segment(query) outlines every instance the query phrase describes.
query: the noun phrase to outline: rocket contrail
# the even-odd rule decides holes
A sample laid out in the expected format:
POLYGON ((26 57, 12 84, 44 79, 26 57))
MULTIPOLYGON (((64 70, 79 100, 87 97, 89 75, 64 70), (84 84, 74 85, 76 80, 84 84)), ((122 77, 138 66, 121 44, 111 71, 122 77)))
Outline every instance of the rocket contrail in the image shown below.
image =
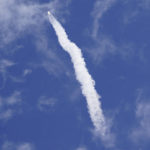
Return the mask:
POLYGON ((76 78, 79 82, 81 84, 82 94, 86 97, 88 110, 91 119, 95 129, 95 131, 100 132, 98 133, 102 136, 105 136, 107 128, 106 125, 104 116, 101 108, 101 104, 99 100, 99 98, 101 98, 96 91, 95 87, 95 83, 88 71, 87 67, 86 69, 86 64, 82 55, 81 49, 74 43, 69 40, 64 28, 62 26, 48 10, 48 14, 49 20, 53 27, 55 31, 58 38, 58 40, 62 48, 67 52, 68 52, 71 58, 72 62, 74 66, 76 78))

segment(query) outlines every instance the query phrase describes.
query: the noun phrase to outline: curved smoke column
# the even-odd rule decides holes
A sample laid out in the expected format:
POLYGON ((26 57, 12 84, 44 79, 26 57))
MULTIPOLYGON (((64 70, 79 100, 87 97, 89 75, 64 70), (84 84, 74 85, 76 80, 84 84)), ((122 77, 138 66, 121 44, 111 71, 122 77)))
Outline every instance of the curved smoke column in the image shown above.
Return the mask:
POLYGON ((67 35, 64 29, 60 23, 56 20, 52 14, 48 11, 48 14, 49 20, 53 27, 55 31, 58 38, 58 40, 62 48, 67 52, 68 52, 71 57, 72 62, 74 66, 76 78, 79 82, 81 84, 82 94, 86 97, 88 110, 91 119, 95 128, 95 130, 97 133, 98 131, 101 136, 105 136, 107 128, 106 129, 105 119, 101 108, 101 104, 99 100, 99 98, 101 98, 96 91, 94 81, 89 73, 85 63, 84 59, 82 55, 81 50, 77 45, 69 40, 67 35))

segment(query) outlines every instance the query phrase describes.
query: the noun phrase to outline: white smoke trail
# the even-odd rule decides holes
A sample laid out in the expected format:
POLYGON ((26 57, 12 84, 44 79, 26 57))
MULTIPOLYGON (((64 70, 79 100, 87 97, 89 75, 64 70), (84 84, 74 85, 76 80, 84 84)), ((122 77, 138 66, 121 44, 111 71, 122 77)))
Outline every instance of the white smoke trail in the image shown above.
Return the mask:
POLYGON ((79 82, 81 85, 82 92, 85 97, 86 97, 88 108, 89 114, 94 126, 96 131, 100 133, 101 136, 104 136, 106 132, 106 128, 105 119, 101 108, 101 104, 99 100, 100 96, 97 93, 94 86, 95 86, 95 83, 91 76, 88 72, 84 59, 82 56, 81 49, 77 47, 77 45, 69 40, 67 35, 63 27, 62 26, 54 17, 50 12, 48 12, 49 20, 53 27, 55 31, 58 38, 58 40, 63 49, 68 52, 71 57, 74 66, 76 77, 76 78, 79 82))

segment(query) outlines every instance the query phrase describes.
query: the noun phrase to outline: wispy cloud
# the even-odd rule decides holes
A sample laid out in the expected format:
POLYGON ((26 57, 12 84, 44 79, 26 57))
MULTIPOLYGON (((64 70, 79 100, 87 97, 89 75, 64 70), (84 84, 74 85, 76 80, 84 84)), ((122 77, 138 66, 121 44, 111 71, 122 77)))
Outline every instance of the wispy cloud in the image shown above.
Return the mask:
POLYGON ((19 143, 18 145, 18 143, 14 143, 9 141, 5 141, 1 148, 3 150, 34 150, 34 148, 33 144, 27 142, 23 143, 19 143))
POLYGON ((32 66, 36 68, 37 67, 43 67, 49 74, 54 75, 57 77, 58 76, 61 74, 66 72, 66 66, 62 60, 61 60, 57 54, 55 49, 57 48, 52 48, 50 44, 51 44, 46 36, 42 35, 39 36, 41 37, 37 37, 35 44, 38 52, 40 56, 40 64, 33 64, 32 66))
POLYGON ((132 45, 129 43, 120 44, 116 43, 115 42, 111 36, 107 35, 102 31, 98 30, 100 29, 100 23, 102 23, 101 20, 104 15, 110 8, 116 4, 117 0, 96 0, 93 9, 91 13, 93 18, 92 29, 90 36, 91 37, 93 42, 91 47, 88 46, 87 50, 90 55, 93 59, 96 64, 99 64, 108 57, 113 56, 119 55, 120 56, 124 59, 125 58, 127 58, 131 56, 133 52, 132 49, 132 45))
POLYGON ((87 51, 93 59, 96 64, 100 64, 104 59, 110 56, 112 56, 116 55, 118 47, 117 49, 117 47, 115 43, 109 38, 105 36, 102 35, 98 38, 100 39, 96 41, 94 46, 89 47, 87 50, 87 51))
POLYGON ((19 109, 18 109, 22 101, 21 97, 21 93, 19 91, 15 91, 13 94, 7 97, 0 97, 0 120, 6 121, 13 117, 17 112, 18 114, 19 109))
MULTIPOLYGON (((101 29, 100 31, 100 24, 104 25, 102 21, 101 20, 108 11, 109 16, 114 15, 109 13, 110 8, 111 8, 119 3, 121 3, 124 7, 124 9, 120 11, 121 13, 122 18, 117 18, 121 21, 122 25, 125 25, 132 22, 136 20, 139 15, 138 15, 142 10, 145 11, 143 4, 148 3, 143 0, 142 1, 138 0, 134 3, 129 0, 124 1, 110 0, 105 0, 107 1, 101 0, 97 0, 94 5, 93 10, 91 13, 93 17, 93 21, 92 32, 89 36, 90 37, 92 42, 91 47, 89 46, 87 47, 87 51, 90 55, 96 64, 101 64, 103 60, 105 60, 108 58, 112 58, 116 56, 118 56, 122 59, 126 61, 131 60, 131 58, 135 58, 144 63, 145 59, 144 45, 140 47, 137 47, 137 43, 133 40, 129 41, 130 40, 121 40, 121 39, 118 41, 114 40, 114 34, 112 31, 110 34, 106 33, 101 29)), ((121 27, 121 29, 124 30, 124 26, 121 27)), ((122 33, 119 30, 120 34, 122 33)))
POLYGON ((23 71, 23 75, 24 77, 32 73, 32 70, 30 69, 26 69, 23 71))
POLYGON ((0 31, 1 45, 6 43, 6 44, 14 40, 19 36, 20 38, 21 34, 24 34, 24 31, 32 33, 30 32, 32 31, 33 33, 33 29, 38 28, 46 19, 46 13, 48 9, 51 9, 53 13, 58 13, 58 12, 62 7, 63 6, 68 4, 69 0, 63 3, 58 3, 61 1, 57 0, 54 0, 48 3, 42 3, 44 4, 36 3, 31 1, 9 0, 1 0, 0 3, 0 24, 1 26, 0 31), (55 11, 56 9, 57 11, 57 12, 55 11))
POLYGON ((134 44, 128 43, 130 42, 126 43, 119 44, 115 42, 111 39, 111 38, 107 36, 102 34, 94 43, 90 48, 90 45, 87 49, 88 55, 89 53, 92 58, 95 64, 102 64, 102 62, 108 58, 113 58, 115 56, 119 56, 124 60, 130 60, 130 58, 135 57, 139 57, 139 50, 136 54, 134 50, 135 48, 134 44))
POLYGON ((98 32, 100 25, 100 20, 104 14, 112 5, 116 0, 96 0, 95 5, 94 3, 94 7, 92 12, 93 20, 94 18, 93 25, 92 36, 93 38, 97 38, 98 32))
POLYGON ((6 72, 6 69, 9 67, 13 66, 15 63, 7 59, 3 59, 1 60, 0 61, 0 72, 6 72))
POLYGON ((137 142, 142 141, 144 142, 147 141, 147 143, 150 139, 150 103, 148 102, 141 102, 137 104, 136 113, 137 120, 138 124, 137 127, 134 128, 131 135, 130 136, 134 142, 137 142))
POLYGON ((76 149, 77 150, 87 150, 87 148, 83 146, 81 146, 76 149))
POLYGON ((25 144, 21 144, 17 146, 17 150, 33 150, 34 149, 32 145, 29 143, 23 143, 25 144))
POLYGON ((148 0, 139 0, 139 5, 143 7, 145 9, 150 9, 150 1, 148 0))
MULTIPOLYGON (((51 0, 51 1, 46 3, 46 2, 41 3, 33 1, 17 0, 1 0, 0 3, 0 27, 1 25, 0 32, 0 51, 3 51, 2 50, 9 55, 10 52, 12 56, 12 50, 10 51, 6 50, 4 51, 3 49, 7 47, 10 43, 14 42, 17 38, 21 38, 27 35, 29 35, 33 37, 33 41, 32 41, 35 46, 35 48, 39 54, 40 56, 39 64, 32 62, 33 70, 36 64, 36 67, 43 67, 51 74, 56 75, 58 75, 60 71, 61 73, 66 71, 64 71, 65 66, 61 60, 56 55, 54 50, 56 47, 51 48, 52 43, 49 44, 47 40, 47 32, 45 28, 48 19, 47 16, 47 10, 50 9, 57 17, 58 15, 60 19, 64 21, 63 15, 68 13, 67 8, 71 1, 72 0, 51 0), (59 69, 61 66, 61 70, 59 69), (57 70, 57 74, 56 73, 57 70)), ((20 81, 15 77, 10 77, 16 81, 20 81)), ((31 64, 30 61, 26 63, 31 64)))
POLYGON ((128 25, 132 23, 133 23, 138 20, 138 17, 142 17, 140 16, 145 15, 145 12, 150 10, 150 1, 148 0, 133 0, 132 2, 129 0, 125 0, 127 1, 123 1, 123 2, 125 9, 124 13, 123 14, 123 21, 124 25, 128 25))
POLYGON ((147 145, 146 144, 147 143, 148 143, 150 139, 150 106, 149 97, 145 94, 143 89, 138 89, 138 95, 136 101, 136 108, 135 113, 136 117, 136 121, 131 133, 129 136, 132 140, 132 141, 138 145, 138 143, 145 143, 145 144, 141 144, 141 146, 147 145))
POLYGON ((4 88, 7 77, 7 69, 12 66, 16 64, 15 63, 7 59, 1 59, 0 62, 0 74, 2 77, 3 82, 0 86, 0 89, 3 89, 4 88))
POLYGON ((42 111, 48 111, 53 110, 53 108, 55 105, 57 101, 57 100, 53 98, 48 98, 43 96, 38 100, 38 104, 37 105, 39 110, 42 111))

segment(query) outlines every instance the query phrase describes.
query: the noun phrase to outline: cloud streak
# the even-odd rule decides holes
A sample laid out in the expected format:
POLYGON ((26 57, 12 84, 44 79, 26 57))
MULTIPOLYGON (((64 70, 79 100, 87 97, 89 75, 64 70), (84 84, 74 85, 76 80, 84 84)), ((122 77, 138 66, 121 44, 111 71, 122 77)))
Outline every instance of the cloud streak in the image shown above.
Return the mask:
MULTIPOLYGON (((46 12, 50 9, 52 12, 54 14, 64 21, 63 16, 69 14, 68 7, 71 1, 72 0, 59 0, 41 1, 41 2, 33 0, 0 0, 0 52, 5 56, 11 56, 21 51, 23 52, 26 47, 26 43, 24 43, 25 39, 28 39, 28 36, 33 39, 29 41, 28 45, 33 45, 35 49, 32 49, 32 53, 33 51, 37 57, 39 63, 33 61, 26 61, 26 65, 30 66, 33 72, 37 68, 43 68, 51 75, 57 77, 61 74, 66 72, 66 68, 67 68, 61 60, 58 55, 55 54, 55 48, 48 38, 47 30, 46 32, 45 28, 48 18, 46 12), (61 70, 58 68, 62 68, 61 70)), ((27 70, 22 76, 14 76, 10 74, 12 72, 7 72, 6 67, 11 67, 9 62, 5 60, 0 60, 0 79, 2 75, 3 80, 3 84, 0 85, 0 89, 5 88, 5 84, 8 77, 14 82, 22 82, 27 74, 27 70), (4 73, 4 69, 6 70, 4 73)), ((21 63, 17 61, 14 65, 19 66, 21 63)))
POLYGON ((18 150, 34 150, 34 146, 30 143, 27 142, 23 143, 18 143, 20 144, 11 142, 8 141, 5 141, 1 148, 1 150, 13 150, 11 149, 18 150))
POLYGON ((68 5, 70 0, 64 1, 62 4, 62 0, 60 3, 60 0, 53 0, 48 3, 41 3, 30 1, 26 0, 28 1, 22 0, 23 1, 17 0, 1 0, 0 3, 0 26, 1 24, 0 33, 0 49, 4 44, 4 46, 15 40, 26 32, 26 34, 29 33, 33 33, 33 31, 38 30, 43 27, 43 24, 47 18, 47 16, 44 12, 48 10, 49 9, 51 9, 53 13, 58 14, 59 14, 59 11, 68 5), (57 12, 55 11, 56 9, 57 11, 57 12), (15 21, 14 19, 15 17, 15 21))
POLYGON ((137 123, 138 123, 131 133, 130 136, 133 142, 137 143, 140 142, 145 142, 146 145, 147 141, 149 141, 150 137, 150 104, 149 102, 143 101, 140 100, 137 104, 136 109, 136 115, 137 123))
POLYGON ((6 121, 12 118, 15 114, 19 112, 20 108, 19 110, 22 101, 21 97, 21 93, 19 91, 15 91, 13 94, 7 97, 1 97, 0 95, 0 122, 1 120, 6 121))
POLYGON ((47 111, 53 110, 53 109, 56 104, 57 100, 54 98, 48 98, 44 96, 40 97, 40 99, 38 101, 38 102, 37 106, 40 111, 49 112, 47 111))
POLYGON ((101 98, 98 94, 94 86, 95 86, 95 83, 88 71, 87 67, 86 69, 86 64, 82 55, 81 49, 74 43, 69 40, 67 35, 63 27, 62 26, 49 11, 48 14, 49 20, 53 27, 55 31, 58 38, 58 40, 63 49, 70 55, 72 62, 74 66, 76 78, 79 82, 81 85, 82 92, 85 97, 86 97, 88 108, 89 114, 95 128, 95 131, 99 132, 100 135, 103 136, 106 134, 106 128, 105 119, 101 108, 101 104, 99 100, 101 98))
POLYGON ((100 25, 99 26, 99 21, 102 17, 103 15, 111 6, 116 0, 97 0, 94 5, 93 12, 92 10, 92 15, 94 19, 93 26, 92 37, 95 38, 97 37, 98 30, 100 25))

